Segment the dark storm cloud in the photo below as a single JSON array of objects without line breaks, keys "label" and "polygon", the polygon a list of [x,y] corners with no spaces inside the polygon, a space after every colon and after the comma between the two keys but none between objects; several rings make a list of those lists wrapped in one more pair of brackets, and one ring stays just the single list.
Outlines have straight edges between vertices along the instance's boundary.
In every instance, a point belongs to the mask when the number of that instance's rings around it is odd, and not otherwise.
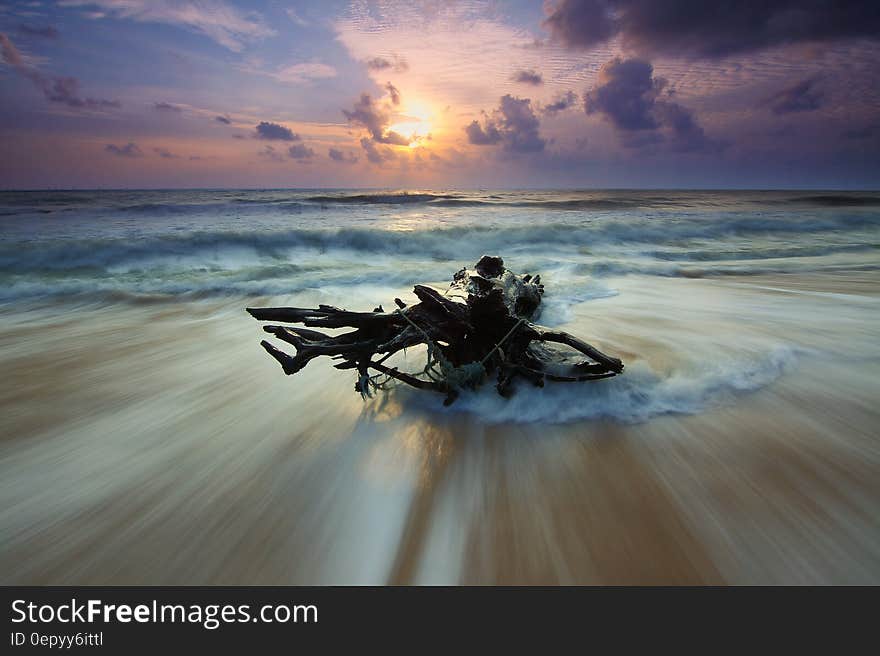
[{"label": "dark storm cloud", "polygon": [[510,152],[525,153],[543,151],[547,141],[539,136],[540,123],[532,108],[530,99],[517,98],[507,94],[500,99],[499,107],[484,118],[482,125],[476,120],[464,128],[470,144],[481,145],[502,144],[504,149]]},{"label": "dark storm cloud", "polygon": [[164,112],[179,113],[183,110],[181,108],[175,105],[165,102],[157,102],[153,104],[153,108],[157,111]]},{"label": "dark storm cloud", "polygon": [[105,151],[120,157],[133,158],[143,157],[143,153],[139,147],[133,142],[130,142],[122,146],[118,146],[114,144],[106,144]]},{"label": "dark storm cloud", "polygon": [[516,82],[535,86],[539,86],[543,84],[543,78],[541,74],[532,70],[520,70],[514,74],[512,79]]},{"label": "dark storm cloud", "polygon": [[355,164],[359,158],[350,152],[344,152],[338,149],[330,148],[328,151],[328,156],[333,160],[337,162]]},{"label": "dark storm cloud", "polygon": [[635,59],[623,60],[615,58],[606,63],[600,71],[597,85],[584,95],[584,106],[587,114],[598,113],[608,120],[616,129],[623,143],[629,147],[636,148],[667,142],[672,149],[681,151],[710,150],[719,148],[722,144],[708,139],[690,110],[661,96],[667,84],[666,79],[653,77],[653,67],[648,61]]},{"label": "dark storm cloud", "polygon": [[876,39],[880,36],[880,4],[873,0],[740,0],[736,2],[707,2],[703,0],[560,0],[548,5],[548,15],[544,23],[553,36],[570,47],[591,48],[619,35],[627,46],[644,52],[703,57],[722,57],[733,53],[753,51],[784,44],[864,37]]},{"label": "dark storm cloud", "polygon": [[266,140],[295,141],[300,140],[300,136],[288,128],[279,124],[263,121],[256,126],[255,131],[255,138]]},{"label": "dark storm cloud", "polygon": [[615,58],[604,65],[599,74],[599,84],[585,95],[585,109],[588,114],[600,113],[610,120],[616,128],[627,131],[657,129],[658,123],[654,111],[657,98],[666,82],[661,78],[653,79],[653,67],[649,62],[637,59],[623,60]]},{"label": "dark storm cloud", "polygon": [[216,121],[226,125],[229,125],[233,122],[228,117],[219,115],[214,118],[215,122]]},{"label": "dark storm cloud", "polygon": [[824,93],[815,87],[820,80],[819,76],[812,76],[781,90],[766,100],[772,111],[777,115],[799,112],[813,111],[821,107],[824,99]]},{"label": "dark storm cloud", "polygon": [[342,110],[348,121],[366,128],[374,142],[386,144],[407,146],[411,141],[396,132],[387,130],[391,117],[390,108],[374,101],[368,93],[362,93],[359,99],[351,110]]},{"label": "dark storm cloud", "polygon": [[288,156],[293,159],[300,160],[305,160],[313,158],[315,154],[314,150],[308,147],[304,144],[298,144],[290,147],[288,150]]},{"label": "dark storm cloud", "polygon": [[88,108],[92,109],[117,108],[121,106],[118,101],[82,97],[79,93],[79,81],[72,77],[48,76],[44,74],[25,60],[7,35],[0,33],[0,53],[4,62],[33,83],[43,94],[45,98],[51,102],[61,103],[76,108]]},{"label": "dark storm cloud", "polygon": [[544,114],[553,115],[574,106],[578,99],[576,94],[572,91],[569,91],[564,94],[557,96],[552,103],[543,106],[542,110]]},{"label": "dark storm cloud", "polygon": [[55,28],[51,26],[37,27],[25,24],[21,24],[18,29],[19,32],[27,36],[35,37],[39,37],[51,39],[55,39],[59,37],[59,31]]},{"label": "dark storm cloud", "polygon": [[364,62],[368,69],[375,72],[391,69],[398,73],[405,73],[408,69],[408,64],[404,59],[400,58],[395,55],[393,59],[377,56],[369,59]]}]

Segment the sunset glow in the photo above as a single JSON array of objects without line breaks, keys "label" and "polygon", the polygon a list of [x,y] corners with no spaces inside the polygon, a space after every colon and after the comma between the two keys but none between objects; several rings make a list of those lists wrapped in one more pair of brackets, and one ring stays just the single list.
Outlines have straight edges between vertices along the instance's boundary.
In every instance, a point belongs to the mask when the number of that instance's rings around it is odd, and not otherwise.
[{"label": "sunset glow", "polygon": [[747,14],[728,7],[723,15],[691,11],[684,0],[668,0],[668,12],[650,13],[643,3],[556,1],[415,3],[222,1],[211,3],[129,0],[14,1],[0,7],[0,136],[0,184],[4,187],[352,187],[356,186],[637,187],[873,187],[880,178],[880,43],[876,13],[864,3],[819,2],[794,30],[784,2],[771,2]]}]

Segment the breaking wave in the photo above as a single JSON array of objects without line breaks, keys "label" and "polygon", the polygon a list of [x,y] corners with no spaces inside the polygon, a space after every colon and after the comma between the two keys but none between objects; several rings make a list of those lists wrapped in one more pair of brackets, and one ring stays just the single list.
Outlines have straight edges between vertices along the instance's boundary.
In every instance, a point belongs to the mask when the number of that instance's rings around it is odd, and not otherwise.
[{"label": "breaking wave", "polygon": [[[737,396],[764,388],[797,366],[798,356],[796,349],[786,345],[777,345],[768,351],[746,358],[741,356],[693,371],[676,371],[667,375],[658,374],[642,361],[629,364],[623,375],[607,380],[581,384],[549,383],[543,388],[521,389],[510,398],[501,398],[488,384],[476,392],[463,394],[449,410],[477,415],[481,420],[494,423],[540,423],[561,424],[590,419],[607,419],[628,423],[640,423],[657,416],[669,414],[694,414],[732,402]],[[407,405],[414,404],[423,411],[433,412],[440,403],[429,395],[414,393],[404,389],[400,392],[407,395]]]},{"label": "breaking wave", "polygon": [[[470,259],[485,252],[504,252],[525,247],[545,246],[559,248],[581,247],[597,249],[604,245],[633,245],[656,244],[685,245],[690,240],[711,240],[720,238],[777,235],[783,236],[880,227],[880,216],[843,214],[833,217],[781,218],[740,216],[710,221],[697,219],[584,222],[580,224],[548,223],[533,225],[489,226],[471,225],[408,231],[373,228],[303,229],[268,231],[203,231],[154,235],[140,238],[121,238],[61,239],[0,244],[0,272],[53,271],[116,266],[148,258],[163,258],[215,254],[225,250],[248,249],[266,257],[287,258],[289,249],[340,250],[393,255],[416,255],[436,259]],[[869,242],[842,246],[802,247],[733,253],[729,251],[695,250],[691,252],[649,251],[658,260],[768,259],[876,249],[876,244]]]}]

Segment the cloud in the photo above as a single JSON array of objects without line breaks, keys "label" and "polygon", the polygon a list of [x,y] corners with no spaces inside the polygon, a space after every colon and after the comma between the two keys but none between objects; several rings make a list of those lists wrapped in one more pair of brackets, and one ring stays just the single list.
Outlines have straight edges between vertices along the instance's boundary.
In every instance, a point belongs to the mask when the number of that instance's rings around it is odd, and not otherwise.
[{"label": "cloud", "polygon": [[616,36],[621,36],[626,47],[642,52],[699,57],[721,57],[735,53],[748,52],[790,43],[813,42],[862,37],[877,39],[880,34],[880,13],[876,7],[876,0],[748,0],[737,2],[714,3],[703,0],[561,0],[548,4],[545,25],[556,39],[571,47],[589,49],[606,42]]},{"label": "cloud", "polygon": [[54,77],[49,81],[44,80],[42,87],[45,95],[48,100],[65,104],[71,107],[104,108],[117,108],[121,106],[120,102],[103,99],[84,98],[79,95],[79,82],[76,78],[68,77]]},{"label": "cloud", "polygon": [[476,145],[491,145],[499,143],[502,139],[501,133],[493,122],[489,121],[485,121],[485,126],[481,126],[477,120],[473,120],[469,125],[465,127],[465,131],[468,138],[469,143]]},{"label": "cloud", "polygon": [[813,111],[820,108],[824,98],[824,94],[816,86],[820,79],[820,76],[812,76],[783,89],[766,99],[765,104],[769,105],[772,112],[778,115],[799,112]]},{"label": "cloud", "polygon": [[500,98],[499,107],[484,118],[482,125],[476,120],[464,128],[470,143],[477,145],[491,145],[501,143],[506,151],[520,153],[538,152],[543,150],[547,142],[539,134],[540,123],[532,108],[530,99],[522,99],[508,94]]},{"label": "cloud", "polygon": [[166,102],[156,102],[153,106],[154,110],[162,112],[179,113],[183,110],[180,107]]},{"label": "cloud", "polygon": [[105,144],[105,151],[120,157],[134,158],[143,157],[143,153],[139,147],[133,142],[130,142],[123,146],[118,146],[114,144]]},{"label": "cloud", "polygon": [[201,0],[64,0],[63,5],[67,6],[98,7],[101,11],[91,17],[99,20],[106,15],[120,19],[128,19],[140,22],[160,23],[180,27],[205,36],[232,51],[241,52],[247,44],[273,35],[277,33],[264,24],[261,18],[253,12],[243,12],[220,0],[208,3]]},{"label": "cloud", "polygon": [[58,30],[51,26],[37,27],[24,24],[18,26],[18,31],[22,34],[33,37],[39,37],[51,39],[57,39],[60,34]]},{"label": "cloud", "polygon": [[598,84],[585,95],[585,109],[588,114],[600,113],[610,120],[616,128],[627,131],[656,129],[659,125],[654,110],[657,98],[666,82],[662,78],[652,79],[653,67],[648,61],[635,59],[623,60],[616,58],[606,63],[599,72]]},{"label": "cloud", "polygon": [[[176,159],[179,157],[166,149],[158,147],[152,149],[156,154],[163,158],[168,159]],[[128,145],[133,145],[132,143]]]},{"label": "cloud", "polygon": [[285,12],[288,16],[292,22],[301,27],[306,27],[310,25],[310,23],[299,15],[295,9],[291,8],[286,8]]},{"label": "cloud", "polygon": [[328,151],[328,155],[333,161],[344,163],[353,164],[358,162],[358,157],[350,152],[344,152],[338,149],[330,148]]},{"label": "cloud", "polygon": [[539,86],[543,84],[543,78],[541,74],[531,70],[521,70],[513,75],[512,79],[516,82],[535,86]]},{"label": "cloud", "polygon": [[300,160],[305,160],[313,158],[315,155],[314,149],[308,148],[305,144],[298,144],[290,147],[288,150],[288,154],[290,158]]},{"label": "cloud", "polygon": [[337,77],[337,70],[332,66],[315,61],[295,64],[281,69],[269,75],[282,82],[293,84],[303,84],[316,80]]},{"label": "cloud", "polygon": [[[362,93],[352,110],[342,110],[348,121],[361,126],[368,130],[373,141],[379,143],[405,146],[410,144],[411,140],[394,131],[387,130],[391,117],[390,107],[374,102],[370,94]],[[397,97],[399,103],[399,93]]]},{"label": "cloud", "polygon": [[361,146],[365,152],[368,161],[374,164],[381,164],[386,161],[395,158],[394,151],[390,148],[386,147],[382,148],[377,147],[375,143],[365,136],[360,141]]},{"label": "cloud", "polygon": [[230,125],[232,122],[230,118],[226,116],[218,115],[213,119],[216,121],[226,125]]},{"label": "cloud", "polygon": [[393,105],[400,105],[401,96],[399,90],[390,82],[386,82],[385,88],[388,92],[390,96]]},{"label": "cloud", "polygon": [[408,71],[408,64],[403,58],[399,58],[397,55],[393,55],[391,59],[379,56],[368,59],[364,62],[368,69],[375,72],[385,71],[392,68],[395,73],[404,73]]},{"label": "cloud", "polygon": [[621,29],[612,16],[610,2],[606,0],[562,0],[554,5],[544,5],[549,11],[544,24],[557,39],[572,47],[590,48],[610,39]]},{"label": "cloud", "polygon": [[120,107],[120,103],[116,101],[82,97],[79,93],[79,81],[74,77],[47,76],[29,63],[21,54],[6,34],[0,33],[0,52],[3,62],[31,81],[43,94],[45,98],[51,102],[61,103],[71,107],[95,109],[114,108]]},{"label": "cloud", "polygon": [[719,147],[720,143],[709,140],[689,109],[660,97],[667,84],[666,79],[653,77],[653,66],[645,60],[613,58],[606,63],[599,72],[597,84],[584,95],[584,106],[587,114],[599,113],[614,126],[623,143],[629,147],[638,148],[666,141],[675,150],[685,151],[696,150],[707,150]]},{"label": "cloud", "polygon": [[272,145],[267,145],[261,150],[256,154],[260,157],[273,162],[282,162],[284,158],[283,154],[277,151]]},{"label": "cloud", "polygon": [[263,121],[256,126],[255,131],[255,137],[259,139],[268,140],[293,141],[299,141],[301,137],[288,128],[279,124]]},{"label": "cloud", "polygon": [[25,74],[29,67],[20,53],[6,34],[0,33],[0,50],[4,63],[16,69]]},{"label": "cloud", "polygon": [[549,104],[543,106],[542,111],[544,114],[553,115],[574,106],[578,99],[577,95],[573,91],[569,91],[560,95],[559,95]]}]

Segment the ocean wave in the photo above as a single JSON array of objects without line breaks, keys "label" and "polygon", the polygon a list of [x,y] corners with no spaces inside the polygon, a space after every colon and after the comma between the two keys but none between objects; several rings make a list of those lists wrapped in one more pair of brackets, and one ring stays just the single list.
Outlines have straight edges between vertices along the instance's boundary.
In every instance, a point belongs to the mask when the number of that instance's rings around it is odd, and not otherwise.
[{"label": "ocean wave", "polygon": [[641,254],[663,261],[728,261],[817,257],[835,254],[869,252],[880,249],[880,244],[870,242],[859,244],[840,244],[779,247],[755,247],[737,250],[714,249],[702,250],[682,250],[668,251],[656,250],[646,251]]},{"label": "ocean wave", "polygon": [[305,199],[310,202],[324,204],[365,204],[369,205],[378,204],[403,204],[426,203],[432,201],[456,198],[452,195],[429,193],[378,193],[376,194],[347,194],[310,196]]},{"label": "ocean wave", "polygon": [[653,263],[641,261],[611,260],[597,260],[585,263],[579,267],[579,272],[596,277],[606,277],[636,275],[660,277],[695,278],[706,278],[732,276],[747,276],[819,272],[829,273],[834,272],[880,271],[880,263],[875,264],[858,262],[815,262],[803,263],[794,259],[790,261],[782,261],[774,265],[751,263],[730,264],[716,263],[699,266],[692,264],[670,263]]},{"label": "ocean wave", "polygon": [[[695,219],[664,220],[660,219],[587,221],[577,224],[553,222],[510,226],[466,225],[409,231],[363,228],[215,231],[184,232],[132,238],[127,237],[9,241],[0,243],[0,271],[12,272],[65,270],[91,266],[107,267],[124,265],[146,259],[215,255],[226,250],[249,249],[261,256],[285,259],[291,249],[303,248],[322,252],[335,250],[394,255],[406,255],[449,260],[471,259],[486,252],[506,253],[512,250],[542,246],[560,249],[574,248],[599,249],[604,245],[666,244],[680,247],[690,241],[766,235],[793,235],[873,229],[880,226],[880,215],[841,214],[833,217],[804,217],[792,218],[736,216],[711,220]],[[790,256],[798,256],[796,247]]]},{"label": "ocean wave", "polygon": [[637,208],[652,204],[661,205],[681,204],[675,199],[664,197],[596,198],[559,199],[555,200],[528,198],[513,200],[509,197],[494,195],[485,195],[473,196],[458,194],[413,193],[394,193],[390,194],[349,194],[312,196],[302,199],[308,202],[321,204],[370,205],[384,204],[395,205],[425,204],[435,207],[465,208],[470,207],[489,207],[519,209],[584,210],[609,210]]},{"label": "ocean wave", "polygon": [[801,196],[789,199],[789,202],[810,204],[819,206],[836,207],[880,206],[880,194],[864,195],[849,193],[851,194],[825,194]]},{"label": "ocean wave", "polygon": [[[738,396],[767,386],[794,368],[798,359],[798,351],[789,345],[777,345],[762,353],[743,354],[726,359],[711,367],[680,370],[667,374],[658,374],[644,362],[628,363],[624,373],[616,378],[588,383],[549,383],[543,388],[529,387],[507,399],[498,396],[489,385],[476,392],[464,393],[448,411],[477,415],[481,420],[493,423],[539,423],[562,424],[585,420],[609,419],[626,423],[640,423],[657,416],[669,414],[696,414],[734,401]],[[427,395],[402,390],[408,404],[428,412],[438,412],[441,404]]]},{"label": "ocean wave", "polygon": [[431,201],[430,205],[445,207],[492,207],[520,209],[577,210],[615,210],[645,207],[646,201],[635,199],[582,199],[560,200],[530,200],[514,201],[449,198]]}]

